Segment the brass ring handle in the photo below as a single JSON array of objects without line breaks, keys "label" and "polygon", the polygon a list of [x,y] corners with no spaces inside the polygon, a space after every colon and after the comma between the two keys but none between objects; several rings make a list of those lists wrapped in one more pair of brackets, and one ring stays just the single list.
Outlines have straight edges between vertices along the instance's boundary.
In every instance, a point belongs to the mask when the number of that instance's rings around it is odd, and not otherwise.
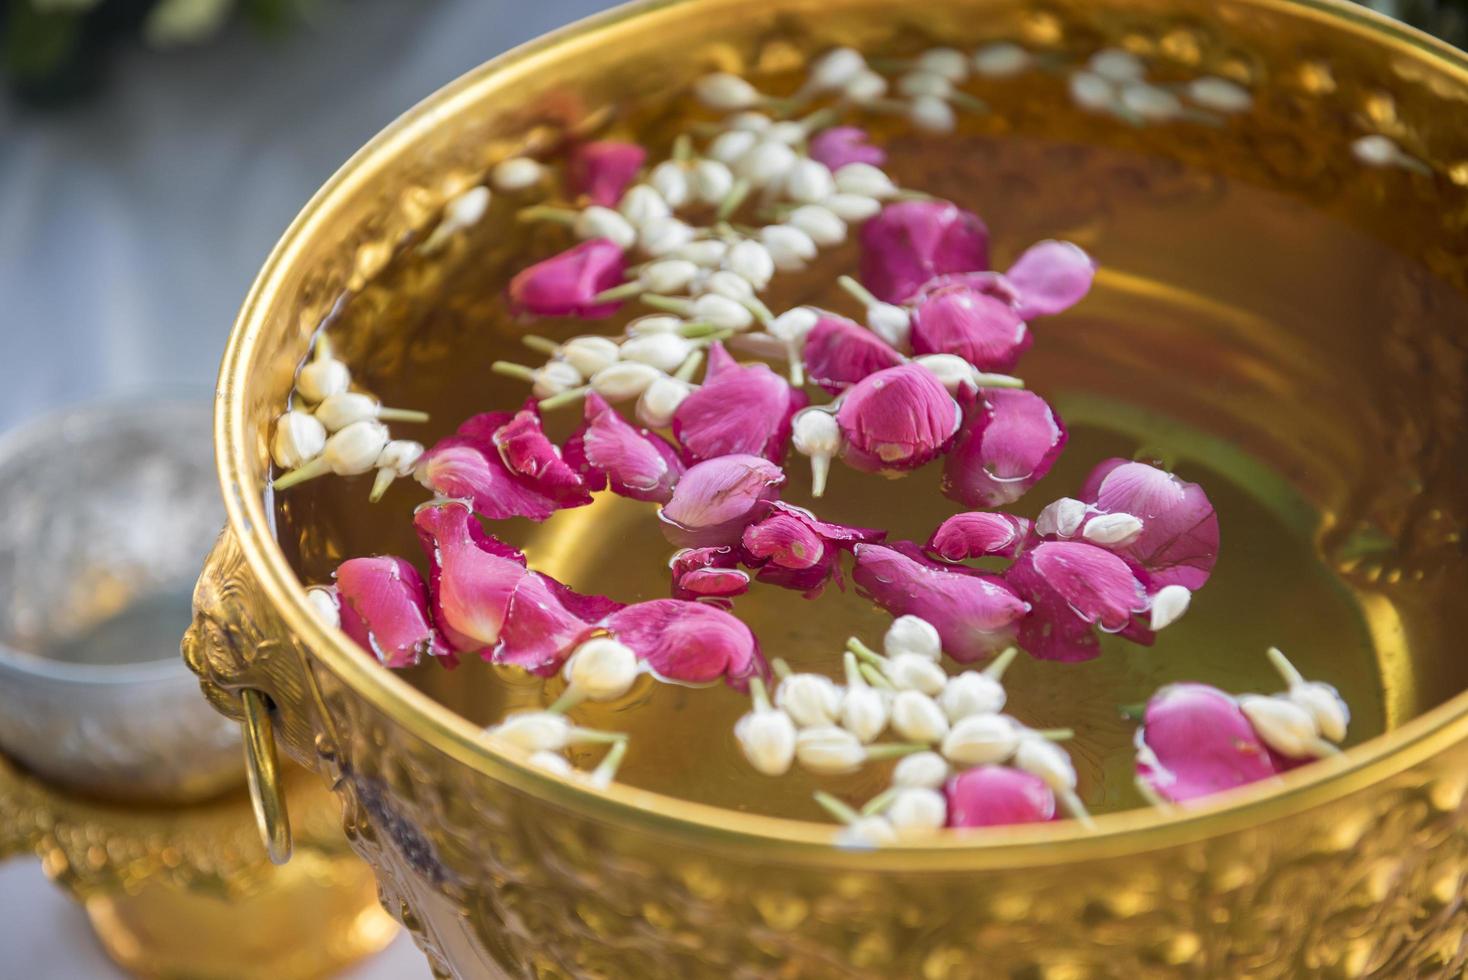
[{"label": "brass ring handle", "polygon": [[258,828],[270,859],[276,865],[286,864],[292,854],[292,839],[286,802],[281,780],[269,706],[266,696],[256,689],[247,688],[242,691],[243,710],[244,747],[247,781]]}]

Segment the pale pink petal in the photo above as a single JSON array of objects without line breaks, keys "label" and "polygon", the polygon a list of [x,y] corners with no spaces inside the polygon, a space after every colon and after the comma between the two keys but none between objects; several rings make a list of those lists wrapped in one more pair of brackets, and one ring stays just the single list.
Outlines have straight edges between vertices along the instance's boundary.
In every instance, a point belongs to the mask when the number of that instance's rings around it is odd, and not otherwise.
[{"label": "pale pink petal", "polygon": [[751,676],[766,674],[766,667],[756,639],[747,626],[729,613],[705,603],[672,599],[661,599],[634,604],[602,621],[601,626],[619,641],[627,645],[662,679],[693,684],[711,683],[722,677],[732,686],[743,689]]},{"label": "pale pink petal", "polygon": [[911,316],[911,344],[915,354],[948,353],[961,357],[981,371],[1007,373],[1013,371],[1023,353],[1032,345],[1033,338],[1023,318],[1006,302],[965,286],[954,286],[928,293],[914,306]]},{"label": "pale pink petal", "polygon": [[1070,242],[1046,240],[1032,246],[1007,270],[1006,277],[1019,295],[1018,314],[1025,320],[1056,314],[1076,304],[1089,292],[1096,270],[1095,263],[1085,251]]},{"label": "pale pink petal", "polygon": [[903,302],[933,277],[949,273],[977,271],[988,268],[988,229],[977,216],[945,201],[919,200],[888,204],[879,214],[864,225],[861,234],[860,280],[880,299],[894,303]]},{"label": "pale pink petal", "polygon": [[948,806],[947,826],[958,828],[990,827],[1052,821],[1056,818],[1056,801],[1052,790],[1037,776],[1019,769],[996,765],[987,765],[970,769],[949,779],[944,788]]},{"label": "pale pink petal", "polygon": [[[591,622],[572,611],[564,600],[576,595],[564,586],[539,573],[529,572],[519,579],[510,597],[498,642],[487,659],[499,664],[512,664],[541,675],[554,674],[592,628]],[[576,597],[588,600],[589,608],[600,609],[607,600],[593,601],[602,597]]]},{"label": "pale pink petal", "polygon": [[889,368],[864,378],[848,390],[836,415],[845,440],[842,457],[854,468],[869,472],[910,470],[919,467],[946,449],[957,432],[962,412],[958,404],[931,372],[920,366],[910,364]]},{"label": "pale pink petal", "polygon": [[778,463],[783,458],[790,435],[792,415],[807,404],[808,398],[763,363],[733,366],[715,360],[732,361],[719,342],[710,351],[710,370],[703,384],[686,397],[673,414],[672,429],[689,463],[735,454],[757,455]]},{"label": "pale pink petal", "polygon": [[1025,389],[984,389],[967,413],[963,426],[945,462],[943,494],[972,507],[1001,507],[1016,501],[1049,472],[1067,440],[1067,433],[1059,417],[1041,397]]},{"label": "pale pink petal", "polygon": [[1128,544],[1111,549],[1146,569],[1155,588],[1177,583],[1195,592],[1207,582],[1218,556],[1220,536],[1217,514],[1202,488],[1146,463],[1111,458],[1098,465],[1083,485],[1080,498],[1104,513],[1126,513],[1143,520],[1143,531]]},{"label": "pale pink petal", "polygon": [[465,500],[442,500],[422,505],[414,515],[414,525],[430,562],[430,581],[435,621],[456,651],[464,653],[477,652],[488,659],[499,640],[511,600],[522,578],[529,574],[521,554],[484,533]]},{"label": "pale pink petal", "polygon": [[592,303],[593,299],[603,291],[623,283],[626,264],[622,249],[611,240],[602,238],[585,241],[565,251],[524,269],[513,277],[507,290],[512,310],[540,316],[571,316],[593,319],[609,316],[621,306],[620,302]]},{"label": "pale pink petal", "polygon": [[413,474],[421,484],[441,496],[466,499],[472,502],[475,512],[494,520],[520,516],[539,522],[546,519],[561,506],[552,498],[517,479],[504,464],[493,444],[456,434],[441,440],[421,456]]},{"label": "pale pink petal", "polygon": [[780,468],[762,457],[744,454],[720,457],[700,463],[690,468],[676,485],[671,499],[659,512],[665,537],[679,547],[727,546],[737,544],[745,527],[764,516],[770,501],[776,500],[785,478]]},{"label": "pale pink petal", "polygon": [[1281,771],[1232,696],[1216,688],[1196,683],[1182,683],[1165,686],[1152,697],[1146,707],[1143,727],[1138,733],[1137,774],[1163,798],[1176,802],[1184,802],[1265,779]]},{"label": "pale pink petal", "polygon": [[648,153],[640,146],[632,143],[604,140],[576,144],[569,153],[567,176],[572,196],[585,196],[590,203],[607,207],[615,207],[645,161]]},{"label": "pale pink petal", "polygon": [[968,559],[993,556],[1015,557],[1023,547],[1032,529],[1032,523],[1027,519],[1007,514],[991,512],[971,512],[956,515],[944,521],[934,532],[925,549],[930,555],[948,562],[960,562]]},{"label": "pale pink petal", "polygon": [[863,163],[880,168],[886,162],[886,154],[882,148],[871,144],[867,132],[855,126],[840,126],[824,129],[810,139],[808,149],[809,156],[834,171],[849,163]]},{"label": "pale pink petal", "polygon": [[904,363],[902,355],[874,333],[845,318],[831,314],[823,314],[808,334],[803,345],[802,358],[807,377],[829,393],[836,394],[875,372]]},{"label": "pale pink petal", "polygon": [[1037,659],[1072,661],[1091,659],[1100,653],[1093,626],[1110,633],[1122,633],[1137,642],[1150,643],[1151,634],[1136,624],[1133,618],[1147,611],[1151,604],[1146,587],[1125,561],[1105,549],[1083,542],[1045,541],[1025,551],[1004,574],[1005,580],[1032,605],[1032,611],[1019,628],[1019,644]]},{"label": "pale pink petal", "polygon": [[614,493],[634,499],[664,503],[671,499],[673,487],[681,476],[684,468],[676,449],[659,435],[630,425],[598,394],[591,392],[585,398],[585,423],[568,441],[562,453],[567,465],[579,472],[592,491],[608,484]]},{"label": "pale pink petal", "polygon": [[925,282],[907,301],[910,306],[916,306],[931,296],[954,289],[964,289],[976,292],[1017,308],[1020,302],[1020,297],[1016,289],[1003,274],[990,270],[980,270],[971,272],[953,273],[936,276]]},{"label": "pale pink petal", "polygon": [[855,566],[852,574],[861,593],[895,616],[912,614],[928,621],[938,630],[946,652],[959,662],[971,662],[987,658],[1012,642],[1017,625],[1029,610],[1028,604],[999,577],[960,566],[943,566],[929,560],[910,541],[890,544],[861,543],[854,545]]},{"label": "pale pink petal", "polygon": [[343,631],[384,665],[393,668],[414,666],[426,655],[453,661],[452,651],[431,620],[429,609],[429,592],[417,570],[405,560],[390,556],[351,559],[341,564],[336,571],[337,594]]}]

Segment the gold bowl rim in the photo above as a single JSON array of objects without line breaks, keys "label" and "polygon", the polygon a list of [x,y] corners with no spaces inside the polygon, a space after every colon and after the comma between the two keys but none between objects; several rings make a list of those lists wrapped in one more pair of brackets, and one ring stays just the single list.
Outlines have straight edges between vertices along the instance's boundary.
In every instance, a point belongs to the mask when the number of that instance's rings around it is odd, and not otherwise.
[{"label": "gold bowl rim", "polygon": [[[231,528],[266,596],[299,639],[355,692],[432,748],[491,778],[560,807],[617,825],[750,852],[764,858],[877,870],[971,870],[1070,863],[1155,850],[1261,826],[1367,788],[1468,739],[1468,692],[1463,692],[1382,736],[1270,782],[1237,789],[1198,805],[1168,811],[1146,808],[1099,816],[1090,830],[1071,820],[1051,825],[991,829],[982,834],[940,835],[860,854],[831,847],[831,827],[809,822],[741,813],[619,784],[599,792],[549,774],[492,748],[476,726],[367,658],[339,631],[327,629],[311,612],[304,588],[271,535],[263,490],[249,475],[255,466],[247,431],[247,376],[272,305],[305,248],[347,198],[445,117],[482,99],[485,89],[512,91],[517,80],[556,60],[577,43],[635,28],[635,22],[694,3],[740,3],[744,0],[636,0],[543,35],[471,70],[409,109],[352,156],[306,204],[271,252],[243,304],[222,359],[215,413],[216,460]],[[1428,35],[1345,0],[1237,0],[1373,38],[1468,83],[1468,55]]]}]

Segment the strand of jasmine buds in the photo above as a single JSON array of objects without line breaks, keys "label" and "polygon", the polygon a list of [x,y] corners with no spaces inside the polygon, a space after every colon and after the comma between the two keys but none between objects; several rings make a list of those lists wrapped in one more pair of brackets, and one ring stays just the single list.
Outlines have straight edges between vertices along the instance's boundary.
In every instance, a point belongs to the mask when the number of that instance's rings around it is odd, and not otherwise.
[{"label": "strand of jasmine buds", "polygon": [[429,421],[427,413],[385,407],[369,394],[351,391],[351,373],[346,364],[334,356],[325,332],[318,336],[311,360],[300,368],[294,392],[304,407],[290,409],[277,418],[271,441],[271,457],[282,473],[272,482],[272,489],[283,490],[326,474],[355,475],[377,470],[368,499],[378,502],[395,479],[409,474],[425,450],[417,441],[392,439],[386,422],[419,423]]}]

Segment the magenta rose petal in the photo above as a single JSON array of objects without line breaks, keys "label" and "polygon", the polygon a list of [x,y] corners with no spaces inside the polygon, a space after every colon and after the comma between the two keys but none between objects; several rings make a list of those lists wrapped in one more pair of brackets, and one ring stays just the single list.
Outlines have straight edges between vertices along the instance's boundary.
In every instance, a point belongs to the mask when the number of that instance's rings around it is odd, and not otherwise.
[{"label": "magenta rose petal", "polygon": [[430,563],[430,582],[435,622],[456,651],[466,653],[477,652],[487,659],[499,641],[511,600],[522,578],[529,574],[520,553],[483,532],[466,500],[433,501],[418,508],[413,521]]},{"label": "magenta rose petal", "polygon": [[676,449],[659,435],[633,426],[625,420],[597,393],[589,392],[585,401],[585,422],[568,441],[562,453],[567,465],[578,471],[593,491],[607,485],[618,495],[640,500],[664,503],[671,499],[674,486],[682,475],[684,467]]},{"label": "magenta rose petal", "polygon": [[810,139],[808,149],[810,158],[823,164],[833,172],[850,163],[863,163],[880,168],[886,162],[886,153],[881,147],[871,144],[866,130],[853,126],[838,126],[824,129]]},{"label": "magenta rose petal", "polygon": [[408,561],[390,556],[351,559],[338,566],[336,578],[342,630],[387,668],[413,667],[426,655],[453,661],[452,650],[431,620],[429,591],[416,569]]},{"label": "magenta rose petal", "polygon": [[885,302],[902,303],[932,278],[944,274],[988,269],[988,230],[980,218],[948,201],[901,201],[885,206],[879,214],[864,225],[861,234],[860,280],[872,293]]},{"label": "magenta rose petal", "polygon": [[831,394],[836,394],[874,373],[903,363],[903,356],[874,333],[845,318],[831,314],[822,314],[805,338],[802,354],[806,375],[815,383]]},{"label": "magenta rose petal", "polygon": [[602,238],[585,241],[567,250],[524,269],[513,277],[507,290],[512,310],[539,316],[570,316],[593,319],[609,316],[619,308],[620,302],[593,303],[594,298],[604,291],[623,283],[626,264],[622,249],[609,239]]},{"label": "magenta rose petal", "polygon": [[1196,683],[1178,683],[1161,688],[1148,702],[1138,737],[1137,776],[1161,798],[1175,802],[1184,802],[1268,778],[1281,770],[1231,695],[1210,686]]},{"label": "magenta rose petal", "polygon": [[441,440],[423,454],[414,471],[416,479],[423,485],[443,497],[471,500],[475,512],[493,520],[520,516],[536,521],[544,521],[561,506],[557,501],[517,479],[504,464],[493,444],[457,434]]},{"label": "magenta rose petal", "polygon": [[758,569],[757,577],[759,581],[803,592],[809,598],[814,598],[833,577],[841,587],[839,553],[859,542],[882,541],[885,531],[823,522],[808,510],[777,501],[771,504],[771,516],[745,529],[742,544],[745,563]]},{"label": "magenta rose petal", "polygon": [[531,485],[538,492],[552,499],[562,508],[582,506],[592,503],[591,493],[582,477],[563,459],[562,452],[544,433],[539,412],[533,400],[509,421],[494,432],[491,439],[506,467],[522,481]]},{"label": "magenta rose petal", "polygon": [[808,402],[804,393],[791,387],[786,379],[763,364],[737,365],[718,342],[710,348],[709,369],[703,384],[683,399],[673,415],[672,428],[689,463],[735,454],[757,455],[776,462],[783,458],[790,435],[792,415]]},{"label": "magenta rose petal", "polygon": [[1022,316],[1007,302],[966,286],[957,285],[927,293],[913,308],[911,316],[911,344],[915,354],[949,353],[962,357],[980,371],[1006,373],[1013,372],[1021,356],[1032,346],[1033,338]]},{"label": "magenta rose petal", "polygon": [[944,566],[929,560],[912,542],[897,542],[889,544],[859,543],[852,548],[855,561],[853,576],[861,593],[895,616],[913,615],[930,622],[938,631],[945,651],[957,661],[966,663],[986,659],[1012,642],[1018,625],[1031,607],[1001,577],[958,566]]},{"label": "magenta rose petal", "polygon": [[1023,547],[1032,530],[1032,522],[1024,518],[996,512],[970,512],[956,515],[944,521],[935,531],[925,547],[927,553],[942,560],[955,563],[969,559],[994,556],[1015,557]]},{"label": "magenta rose petal", "polygon": [[1019,297],[1016,312],[1024,320],[1057,314],[1078,303],[1090,290],[1096,271],[1095,263],[1084,250],[1070,242],[1048,240],[1032,245],[1010,268],[1004,275]]},{"label": "magenta rose petal", "polygon": [[658,677],[671,681],[690,684],[707,684],[723,678],[732,686],[743,690],[752,676],[765,676],[766,668],[757,640],[745,624],[727,612],[704,603],[670,599],[659,599],[634,604],[602,621],[599,625],[634,652]]},{"label": "magenta rose petal", "polygon": [[869,472],[914,470],[945,450],[959,430],[961,407],[932,373],[921,366],[910,364],[884,369],[861,380],[847,391],[835,416],[844,436],[843,458],[854,468]]},{"label": "magenta rose petal", "polygon": [[945,461],[943,494],[970,507],[1002,507],[1015,501],[1047,474],[1060,454],[1068,435],[1059,417],[1041,397],[1025,389],[984,389],[966,414],[963,427]]},{"label": "magenta rose petal", "polygon": [[749,591],[750,576],[738,567],[738,555],[732,547],[711,547],[709,548],[684,549],[677,553],[670,563],[673,598],[688,600],[700,599],[725,600]]},{"label": "magenta rose petal", "polygon": [[510,597],[498,641],[489,658],[494,663],[515,665],[543,676],[554,673],[592,628],[591,622],[567,607],[567,600],[587,611],[600,611],[616,604],[601,597],[582,597],[545,575],[529,571],[519,579]]},{"label": "magenta rose petal", "polygon": [[737,545],[745,527],[764,516],[770,501],[777,499],[785,478],[781,468],[761,457],[742,454],[721,457],[700,463],[688,469],[675,487],[670,500],[659,512],[664,534],[676,546],[693,548]]},{"label": "magenta rose petal", "polygon": [[1112,459],[1097,465],[1083,485],[1079,498],[1105,514],[1127,513],[1143,521],[1142,532],[1127,543],[1110,548],[1145,569],[1154,588],[1177,584],[1195,592],[1206,583],[1217,559],[1220,537],[1217,514],[1200,485],[1180,480],[1174,474],[1142,462]]},{"label": "magenta rose petal", "polygon": [[590,203],[607,207],[615,207],[645,162],[648,153],[641,146],[628,142],[604,140],[581,143],[573,147],[569,155],[567,175],[572,195],[583,195]]},{"label": "magenta rose petal", "polygon": [[957,828],[989,827],[1052,821],[1056,818],[1056,800],[1053,792],[1040,777],[1016,768],[997,765],[986,765],[971,769],[950,778],[944,787],[947,804],[947,826]]},{"label": "magenta rose petal", "polygon": [[1098,546],[1082,542],[1045,541],[1025,551],[1004,574],[1005,581],[1034,608],[1019,628],[1019,644],[1037,659],[1076,661],[1091,659],[1100,653],[1093,626],[1110,633],[1124,633],[1135,642],[1150,643],[1152,634],[1134,623],[1134,618],[1151,608],[1146,586],[1123,559]]}]

